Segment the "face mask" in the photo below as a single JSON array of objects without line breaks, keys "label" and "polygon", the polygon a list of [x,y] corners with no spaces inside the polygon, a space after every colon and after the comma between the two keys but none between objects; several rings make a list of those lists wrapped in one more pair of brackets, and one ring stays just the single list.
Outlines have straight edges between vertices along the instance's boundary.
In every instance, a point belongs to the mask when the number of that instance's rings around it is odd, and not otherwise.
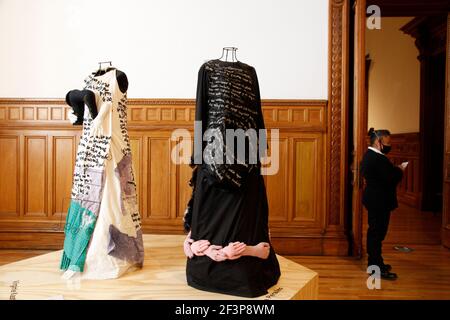
[{"label": "face mask", "polygon": [[391,150],[391,145],[387,145],[381,144],[382,148],[381,152],[384,154],[388,154]]}]

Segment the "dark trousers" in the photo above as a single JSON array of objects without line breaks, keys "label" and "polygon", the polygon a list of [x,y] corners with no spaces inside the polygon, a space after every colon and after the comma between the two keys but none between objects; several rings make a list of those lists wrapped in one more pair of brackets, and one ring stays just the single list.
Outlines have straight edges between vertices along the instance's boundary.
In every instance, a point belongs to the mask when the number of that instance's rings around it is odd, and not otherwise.
[{"label": "dark trousers", "polygon": [[390,217],[390,211],[384,210],[380,210],[368,209],[368,225],[369,225],[367,233],[367,243],[368,265],[377,265],[381,267],[384,263],[382,255],[382,241],[385,239],[388,229]]}]

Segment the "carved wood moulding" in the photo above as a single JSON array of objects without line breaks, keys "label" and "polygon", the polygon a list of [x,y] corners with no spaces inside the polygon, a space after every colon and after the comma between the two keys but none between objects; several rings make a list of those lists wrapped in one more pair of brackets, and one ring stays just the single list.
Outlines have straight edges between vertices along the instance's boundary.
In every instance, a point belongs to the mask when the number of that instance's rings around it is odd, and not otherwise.
[{"label": "carved wood moulding", "polygon": [[345,131],[342,125],[343,119],[346,109],[345,89],[346,74],[344,57],[346,57],[347,50],[346,45],[346,35],[344,31],[346,18],[347,0],[330,0],[329,37],[329,102],[328,106],[329,114],[329,126],[330,130],[329,139],[330,150],[329,159],[329,176],[328,225],[340,225],[343,219],[343,199],[342,195],[343,175],[342,169],[343,163],[343,157],[342,148],[345,143],[346,136]]}]

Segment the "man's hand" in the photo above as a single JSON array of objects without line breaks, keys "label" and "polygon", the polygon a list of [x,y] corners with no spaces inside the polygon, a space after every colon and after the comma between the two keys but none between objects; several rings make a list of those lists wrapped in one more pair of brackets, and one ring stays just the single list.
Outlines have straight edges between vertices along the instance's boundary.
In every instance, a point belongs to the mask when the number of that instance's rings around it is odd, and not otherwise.
[{"label": "man's hand", "polygon": [[404,162],[402,163],[398,166],[398,167],[404,171],[406,168],[408,164],[408,162]]}]

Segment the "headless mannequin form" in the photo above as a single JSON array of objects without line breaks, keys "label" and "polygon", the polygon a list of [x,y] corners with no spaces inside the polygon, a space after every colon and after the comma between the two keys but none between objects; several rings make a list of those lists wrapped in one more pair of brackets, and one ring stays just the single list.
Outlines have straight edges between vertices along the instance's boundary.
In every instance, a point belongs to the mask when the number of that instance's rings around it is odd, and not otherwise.
[{"label": "headless mannequin form", "polygon": [[[119,88],[122,93],[124,93],[127,91],[128,87],[128,81],[127,77],[125,73],[119,70],[116,70],[117,79],[118,85],[119,83]],[[94,76],[100,76],[106,73],[115,69],[114,67],[109,67],[105,69],[100,69],[93,73]]]},{"label": "headless mannequin form", "polygon": [[[95,95],[92,91],[88,90],[75,90],[77,89],[69,91],[66,95],[66,103],[73,108],[73,113],[77,118],[73,125],[82,125],[83,121],[84,113],[84,105],[87,105],[91,115],[92,119],[96,118],[98,114],[96,103]],[[120,70],[116,70],[118,84],[119,88],[122,93],[126,92],[128,88],[128,80],[126,74]],[[110,67],[106,69],[99,69],[98,71],[94,72],[94,76],[99,76],[104,74],[109,71],[116,69],[114,68]]]},{"label": "headless mannequin form", "polygon": [[[184,250],[185,254],[188,258],[192,258],[194,255],[199,256],[207,256],[213,260],[218,262],[228,260],[234,260],[244,256],[251,256],[263,259],[267,259],[270,253],[270,244],[265,242],[261,242],[254,246],[249,246],[242,242],[234,242],[230,243],[225,247],[210,244],[209,240],[199,240],[195,241],[190,238],[191,233],[190,230],[184,242]],[[237,47],[223,47],[222,55],[218,60],[225,62],[238,62],[236,55]]]},{"label": "headless mannequin form", "polygon": [[[113,67],[109,67],[105,69],[100,69],[93,73],[94,77],[102,76],[106,73],[111,71],[116,70],[116,78],[118,83],[119,89],[122,93],[126,92],[128,88],[128,80],[126,75],[124,72],[120,71]],[[103,135],[102,123],[107,112],[107,108],[101,108],[98,113],[98,116],[94,119],[92,123],[91,134],[93,136],[99,137]]]},{"label": "headless mannequin form", "polygon": [[[101,124],[105,115],[105,110],[97,110],[95,93],[90,90],[70,90],[66,96],[66,103],[72,107],[74,115],[78,118],[72,125],[83,125],[84,108],[84,104],[87,105],[93,120],[94,118],[91,131],[93,136],[102,136]],[[127,91],[129,83],[126,74],[120,70],[116,70],[117,81],[119,86],[119,90],[123,93]],[[92,73],[94,77],[102,75],[110,71],[114,70],[116,68],[110,67],[105,69],[99,69],[95,72]],[[61,277],[66,280],[71,278],[76,272],[72,270],[67,270]]]}]

